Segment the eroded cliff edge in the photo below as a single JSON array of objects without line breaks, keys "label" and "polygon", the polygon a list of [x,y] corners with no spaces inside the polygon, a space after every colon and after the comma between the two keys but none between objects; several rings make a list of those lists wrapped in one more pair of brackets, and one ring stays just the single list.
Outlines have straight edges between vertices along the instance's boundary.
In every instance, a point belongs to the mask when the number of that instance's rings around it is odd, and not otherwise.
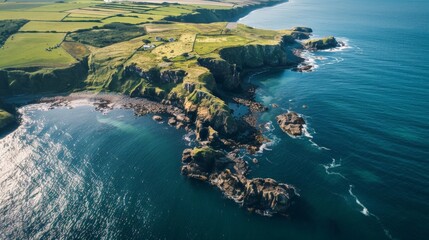
[{"label": "eroded cliff edge", "polygon": [[[215,23],[204,25],[169,23],[158,23],[155,27],[168,29],[161,32],[142,31],[142,35],[132,39],[107,45],[92,46],[77,42],[64,42],[84,51],[82,55],[75,56],[77,63],[61,68],[36,68],[4,69],[0,71],[0,90],[2,94],[42,93],[86,90],[106,92],[116,92],[134,97],[142,97],[179,110],[164,112],[171,115],[169,121],[179,127],[183,126],[189,131],[195,132],[197,147],[185,150],[182,157],[183,166],[181,172],[187,177],[208,183],[218,188],[225,196],[234,200],[249,210],[268,216],[275,214],[288,215],[290,208],[297,199],[296,191],[292,186],[267,178],[247,178],[249,168],[246,162],[237,155],[238,151],[248,151],[253,154],[265,140],[260,130],[255,124],[258,112],[265,111],[266,107],[254,101],[252,87],[243,84],[243,79],[253,72],[271,68],[296,68],[303,60],[298,54],[305,46],[299,40],[308,38],[311,32],[309,28],[297,28],[281,31],[261,30],[242,25],[230,27],[225,23]],[[230,100],[250,107],[250,114],[237,118],[228,106]],[[118,28],[127,30],[129,25],[114,24]],[[176,38],[178,28],[187,29]],[[99,28],[86,31],[93,33],[99,32]],[[211,18],[209,22],[217,21],[222,18]],[[147,113],[151,111],[144,110],[138,113]]]}]

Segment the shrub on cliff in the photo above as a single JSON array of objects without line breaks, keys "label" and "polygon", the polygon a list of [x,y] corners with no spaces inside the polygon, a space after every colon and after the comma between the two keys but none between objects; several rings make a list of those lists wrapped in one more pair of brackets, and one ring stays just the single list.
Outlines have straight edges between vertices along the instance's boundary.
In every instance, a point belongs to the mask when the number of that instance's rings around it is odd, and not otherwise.
[{"label": "shrub on cliff", "polygon": [[111,23],[97,29],[86,30],[78,31],[69,35],[68,38],[70,40],[79,42],[97,47],[104,47],[112,44],[129,40],[146,34],[145,28],[139,26],[125,23]]},{"label": "shrub on cliff", "polygon": [[0,47],[3,46],[3,45],[9,37],[10,36],[17,32],[18,32],[19,29],[29,21],[27,20],[19,19],[17,20],[1,20],[0,23]]}]

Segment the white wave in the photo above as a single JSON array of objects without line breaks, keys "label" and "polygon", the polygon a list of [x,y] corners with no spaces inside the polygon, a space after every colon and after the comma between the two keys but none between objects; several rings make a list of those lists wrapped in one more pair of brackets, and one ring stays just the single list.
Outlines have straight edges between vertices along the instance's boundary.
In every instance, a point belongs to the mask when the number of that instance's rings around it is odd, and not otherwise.
[{"label": "white wave", "polygon": [[303,124],[303,135],[308,138],[311,139],[313,139],[313,137],[310,133],[308,127],[308,125],[307,124]]},{"label": "white wave", "polygon": [[265,151],[272,151],[272,148],[269,148],[276,145],[280,142],[280,138],[279,138],[273,134],[268,134],[270,135],[266,136],[269,140],[268,142],[262,144],[257,152],[257,153],[261,154]]},{"label": "white wave", "polygon": [[353,187],[354,187],[353,185],[349,185],[349,193],[355,200],[355,201],[362,209],[360,212],[366,216],[371,216],[375,218],[378,222],[383,230],[386,236],[390,239],[395,239],[391,234],[389,230],[385,228],[384,224],[381,221],[379,217],[372,213],[367,209],[365,205],[363,205],[357,197],[352,191]]},{"label": "white wave", "polygon": [[329,151],[332,150],[326,147],[321,146],[316,143],[311,139],[309,139],[309,141],[311,144],[311,145],[315,147],[319,150],[324,150]]},{"label": "white wave", "polygon": [[298,69],[299,68],[306,66],[312,66],[311,70],[309,71],[313,71],[318,68],[319,68],[319,65],[317,64],[317,60],[322,60],[321,58],[315,55],[315,53],[307,50],[303,50],[300,55],[304,60],[304,62],[298,65]]},{"label": "white wave", "polygon": [[321,164],[325,169],[326,174],[331,175],[335,175],[339,176],[344,179],[347,180],[347,178],[343,175],[341,173],[330,171],[331,169],[336,168],[341,166],[342,159],[341,158],[338,164],[335,158],[332,158],[332,162],[329,164],[323,165],[325,164]]},{"label": "white wave", "polygon": [[348,191],[350,195],[354,198],[356,203],[361,207],[362,207],[362,210],[360,212],[366,216],[369,216],[374,214],[371,214],[367,208],[362,204],[355,194],[353,194],[352,190],[354,186],[353,185],[349,185],[349,191]]},{"label": "white wave", "polygon": [[276,129],[275,128],[272,121],[270,121],[264,124],[265,131],[266,130],[268,132],[272,132]]},{"label": "white wave", "polygon": [[196,139],[195,132],[192,131],[187,133],[181,138],[186,142],[188,146],[192,146],[196,144]]},{"label": "white wave", "polygon": [[258,151],[257,152],[257,153],[261,153],[261,154],[265,151],[271,151],[273,150],[267,147],[268,145],[268,143],[265,143],[260,146]]}]

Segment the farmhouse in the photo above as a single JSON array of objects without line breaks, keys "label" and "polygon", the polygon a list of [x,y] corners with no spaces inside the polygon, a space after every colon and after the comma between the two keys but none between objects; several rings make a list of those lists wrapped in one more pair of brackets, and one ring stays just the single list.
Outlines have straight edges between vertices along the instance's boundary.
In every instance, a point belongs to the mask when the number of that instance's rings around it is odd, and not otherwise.
[{"label": "farmhouse", "polygon": [[144,51],[149,50],[155,48],[155,45],[153,44],[148,45],[150,44],[145,44],[147,45],[143,45],[143,50],[146,50]]}]

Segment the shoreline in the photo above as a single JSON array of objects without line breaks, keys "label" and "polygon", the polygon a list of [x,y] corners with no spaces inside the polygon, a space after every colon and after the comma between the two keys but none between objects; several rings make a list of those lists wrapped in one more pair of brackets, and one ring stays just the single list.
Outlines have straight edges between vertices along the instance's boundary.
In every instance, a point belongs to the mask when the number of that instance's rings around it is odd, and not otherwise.
[{"label": "shoreline", "polygon": [[[243,64],[243,68],[238,77],[233,77],[232,81],[239,81],[239,88],[234,91],[220,90],[216,93],[221,101],[233,102],[248,107],[250,112],[240,117],[232,117],[224,112],[206,113],[209,109],[205,106],[200,107],[198,102],[207,98],[208,94],[197,90],[193,91],[197,102],[188,99],[184,102],[176,102],[164,99],[155,101],[148,100],[147,96],[138,95],[133,97],[118,93],[109,93],[75,92],[64,96],[51,94],[47,97],[35,97],[33,103],[45,103],[50,104],[49,108],[62,107],[67,107],[70,102],[86,99],[92,103],[97,111],[108,111],[115,108],[131,109],[139,116],[150,114],[168,114],[170,123],[178,128],[183,127],[189,132],[195,133],[197,146],[192,149],[184,149],[182,156],[182,174],[190,178],[206,182],[220,190],[226,198],[232,199],[248,210],[264,216],[282,215],[289,216],[293,206],[299,201],[299,197],[294,186],[277,182],[270,178],[247,178],[250,168],[248,162],[237,155],[241,151],[246,151],[252,155],[258,152],[268,141],[263,134],[262,127],[256,124],[261,113],[270,109],[255,100],[256,87],[248,81],[253,75],[269,71],[273,69],[297,69],[305,60],[297,54],[297,49],[305,47],[297,39],[284,34],[276,47],[270,46],[254,45],[267,49],[258,51],[262,53],[266,51],[282,51],[283,57],[290,60],[275,64],[264,64],[259,67],[250,67]],[[220,63],[207,58],[206,67],[213,76]],[[312,30],[295,30],[301,35],[309,36]],[[235,48],[223,48],[225,54],[231,54]],[[228,131],[223,132],[219,130],[219,126],[228,127]],[[267,6],[265,2],[249,12]],[[170,72],[168,77],[176,77],[177,72]],[[231,64],[222,57],[221,64]],[[287,1],[276,1],[270,6],[286,2]],[[237,51],[244,51],[249,50],[245,48]],[[233,76],[237,73],[234,69]],[[292,56],[292,61],[288,58]]]}]

